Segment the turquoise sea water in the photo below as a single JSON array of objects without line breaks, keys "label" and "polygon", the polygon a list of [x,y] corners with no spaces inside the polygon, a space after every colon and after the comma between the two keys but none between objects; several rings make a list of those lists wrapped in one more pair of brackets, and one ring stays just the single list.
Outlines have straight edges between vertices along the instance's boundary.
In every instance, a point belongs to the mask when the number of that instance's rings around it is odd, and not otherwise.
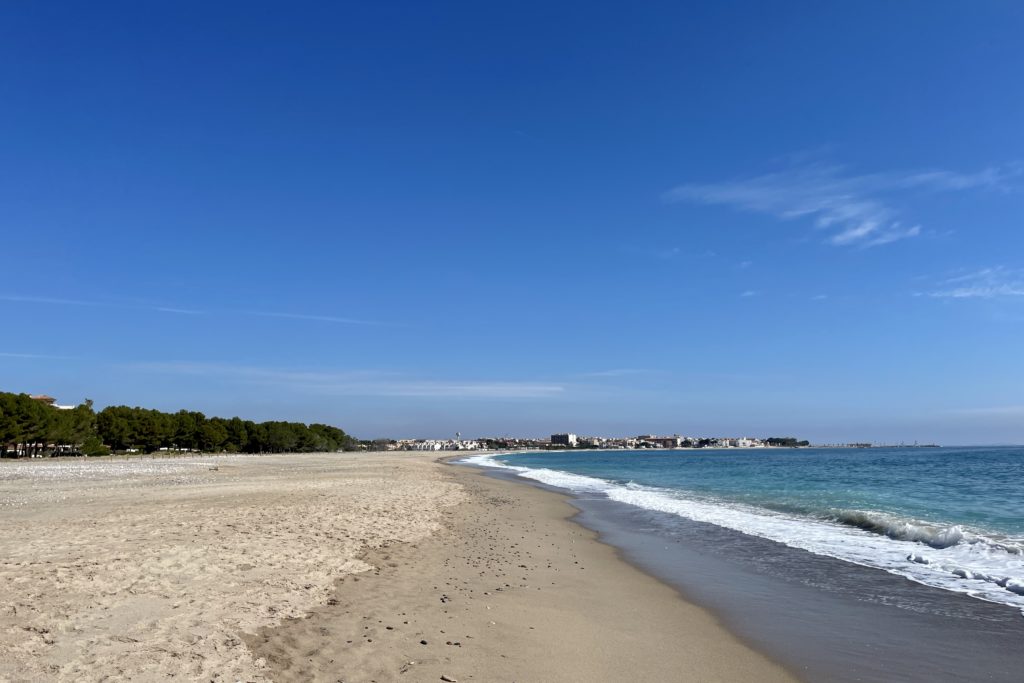
[{"label": "turquoise sea water", "polygon": [[717,525],[812,552],[899,574],[915,581],[1024,609],[1024,447],[990,448],[794,449],[595,451],[536,452],[472,458],[478,464],[510,469],[525,477],[581,494],[606,496],[620,502]]}]

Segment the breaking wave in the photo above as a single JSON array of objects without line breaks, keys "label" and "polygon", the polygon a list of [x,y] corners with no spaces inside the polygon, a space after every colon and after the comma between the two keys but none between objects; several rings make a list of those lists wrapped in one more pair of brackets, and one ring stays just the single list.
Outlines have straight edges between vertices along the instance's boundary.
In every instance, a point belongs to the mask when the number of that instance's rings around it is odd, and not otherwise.
[{"label": "breaking wave", "polygon": [[957,525],[941,525],[874,511],[850,510],[824,510],[819,513],[782,512],[759,507],[697,496],[681,490],[646,486],[630,482],[618,482],[546,468],[529,468],[500,462],[492,455],[478,455],[463,459],[466,464],[510,470],[520,476],[579,494],[603,495],[612,500],[650,510],[672,514],[778,542],[788,546],[897,574],[926,585],[967,594],[977,598],[1013,606],[1024,611],[1024,539],[995,537]]},{"label": "breaking wave", "polygon": [[834,518],[837,522],[867,531],[883,535],[895,540],[918,542],[939,549],[951,547],[965,540],[965,533],[961,525],[941,526],[908,520],[880,513],[855,510],[835,512]]}]

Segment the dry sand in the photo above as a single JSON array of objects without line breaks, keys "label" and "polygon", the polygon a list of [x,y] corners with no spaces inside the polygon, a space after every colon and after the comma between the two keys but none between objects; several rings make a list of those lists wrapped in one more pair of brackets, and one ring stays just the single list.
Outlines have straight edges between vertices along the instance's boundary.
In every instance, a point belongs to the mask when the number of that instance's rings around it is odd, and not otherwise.
[{"label": "dry sand", "polygon": [[470,469],[435,463],[431,455],[368,454],[209,458],[188,460],[67,463],[0,463],[0,680],[116,680],[437,681],[677,681],[792,681],[787,672],[732,637],[710,614],[686,602],[671,589],[621,561],[614,551],[568,519],[575,511],[562,496],[521,484],[495,480]]},{"label": "dry sand", "polygon": [[442,479],[438,466],[425,457],[401,458],[371,455],[293,455],[129,460],[0,462],[0,680],[255,680],[266,680],[266,666],[243,644],[241,636],[289,617],[299,617],[326,602],[336,578],[371,568],[358,555],[387,542],[416,541],[439,529],[440,509],[463,500],[458,485]]}]

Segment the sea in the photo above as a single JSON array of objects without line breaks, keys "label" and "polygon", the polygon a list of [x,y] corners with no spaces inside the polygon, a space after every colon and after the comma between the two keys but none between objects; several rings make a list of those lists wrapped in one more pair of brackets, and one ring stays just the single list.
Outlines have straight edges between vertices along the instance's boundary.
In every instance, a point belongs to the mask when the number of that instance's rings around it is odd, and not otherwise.
[{"label": "sea", "polygon": [[571,494],[581,523],[593,528],[638,566],[677,587],[687,597],[717,613],[736,633],[769,653],[807,680],[840,681],[1024,681],[1024,447],[902,447],[898,448],[850,448],[545,451],[472,456],[462,461],[501,476],[523,479]]}]

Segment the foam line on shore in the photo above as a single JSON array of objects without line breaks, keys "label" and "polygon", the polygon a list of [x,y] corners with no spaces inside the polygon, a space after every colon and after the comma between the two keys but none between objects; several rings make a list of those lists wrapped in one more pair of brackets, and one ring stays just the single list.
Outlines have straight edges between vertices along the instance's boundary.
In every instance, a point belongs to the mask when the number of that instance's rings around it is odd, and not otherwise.
[{"label": "foam line on shore", "polygon": [[803,516],[708,498],[697,498],[682,491],[613,481],[546,468],[530,468],[504,463],[489,454],[462,459],[466,464],[510,470],[523,477],[579,494],[602,495],[612,500],[642,508],[675,515],[779,542],[787,546],[890,572],[923,584],[1018,608],[1024,612],[1024,556],[1020,539],[993,538],[955,525],[943,526],[871,511],[847,510],[832,511],[828,517]]}]

